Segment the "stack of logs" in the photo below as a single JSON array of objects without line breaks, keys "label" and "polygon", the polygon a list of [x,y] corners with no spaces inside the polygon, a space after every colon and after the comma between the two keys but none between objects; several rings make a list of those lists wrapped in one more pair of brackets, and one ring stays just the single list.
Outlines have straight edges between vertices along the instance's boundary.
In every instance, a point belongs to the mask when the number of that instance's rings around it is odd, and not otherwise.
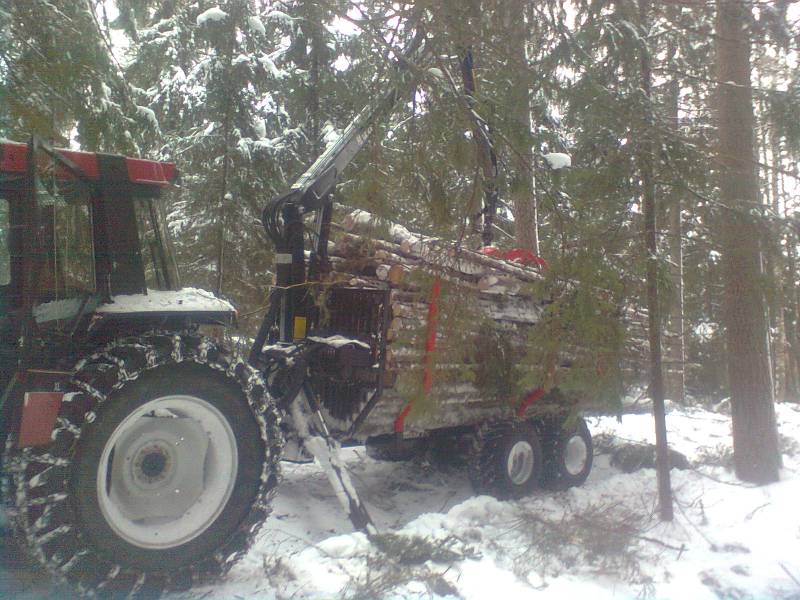
[{"label": "stack of logs", "polygon": [[337,228],[341,230],[331,251],[332,277],[348,281],[352,287],[374,287],[377,282],[388,284],[392,291],[392,306],[393,316],[388,335],[389,341],[396,339],[399,332],[426,321],[428,306],[427,295],[410,275],[416,271],[438,276],[458,290],[459,298],[443,298],[442,303],[471,301],[484,315],[511,332],[537,323],[542,311],[543,302],[532,295],[530,284],[543,280],[542,275],[532,267],[494,258],[466,248],[458,248],[451,242],[413,234],[403,226],[382,222],[363,210],[348,213]]},{"label": "stack of logs", "polygon": [[[355,211],[347,214],[334,228],[336,232],[329,251],[332,271],[329,278],[360,288],[390,287],[391,291],[392,313],[386,341],[390,343],[387,369],[421,379],[423,359],[421,341],[426,334],[430,289],[423,290],[414,274],[423,273],[440,278],[447,289],[438,302],[446,310],[458,305],[468,305],[505,337],[521,347],[525,345],[529,329],[539,320],[547,300],[534,295],[532,284],[544,280],[538,268],[495,258],[470,249],[457,247],[453,242],[414,234],[403,226],[383,221],[364,211]],[[461,381],[435,386],[433,394],[438,405],[448,404],[452,407],[483,403],[480,392],[472,383]],[[441,324],[436,333],[439,352],[436,380],[441,378],[442,370],[464,368],[464,339],[448,342],[449,333]],[[386,418],[396,415],[406,401],[397,390],[384,393],[386,400],[378,404],[387,411]],[[485,347],[485,352],[496,352],[497,348]]]}]

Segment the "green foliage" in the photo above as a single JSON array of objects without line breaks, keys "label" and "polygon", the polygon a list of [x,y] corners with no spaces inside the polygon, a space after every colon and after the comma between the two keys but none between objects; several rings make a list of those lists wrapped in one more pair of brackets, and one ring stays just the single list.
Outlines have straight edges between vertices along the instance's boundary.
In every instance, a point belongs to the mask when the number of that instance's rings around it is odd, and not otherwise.
[{"label": "green foliage", "polygon": [[[493,349],[492,340],[483,337],[485,318],[473,301],[474,294],[455,283],[442,279],[440,283],[441,289],[438,305],[436,348],[426,357],[426,345],[430,324],[427,318],[412,329],[403,331],[399,339],[393,343],[393,348],[412,349],[421,359],[417,368],[407,370],[399,374],[397,386],[401,393],[412,404],[411,419],[421,419],[439,410],[439,401],[453,396],[453,387],[469,383],[479,385],[477,371],[486,367],[473,362],[477,354],[488,358]],[[413,283],[420,286],[422,297],[430,300],[436,275],[419,270],[410,278]],[[430,393],[425,393],[423,382],[426,360],[432,375],[432,387]]]},{"label": "green foliage", "polygon": [[126,153],[139,152],[139,134],[150,125],[138,110],[130,89],[122,78],[109,52],[92,2],[30,0],[10,3],[7,8],[0,8],[0,125],[0,135],[24,141],[33,133],[63,145],[74,138],[84,149]]},{"label": "green foliage", "polygon": [[476,329],[476,343],[473,350],[474,374],[474,382],[482,397],[491,401],[517,404],[523,395],[524,370],[522,363],[525,356],[525,349],[520,347],[510,334],[498,329],[495,324],[485,321]]},{"label": "green foliage", "polygon": [[625,356],[625,331],[619,315],[619,285],[612,273],[604,272],[594,257],[587,253],[579,253],[568,260],[553,266],[546,279],[539,287],[550,292],[551,302],[546,306],[541,320],[531,332],[526,363],[532,368],[526,379],[527,387],[543,386],[547,389],[556,386],[567,396],[580,399],[583,404],[608,410],[617,408],[623,392],[622,366]]},{"label": "green foliage", "polygon": [[450,563],[468,557],[475,557],[475,552],[468,548],[458,551],[454,550],[454,546],[461,546],[455,538],[446,538],[442,540],[434,540],[420,536],[410,536],[391,533],[384,533],[371,537],[370,541],[377,549],[398,563],[404,565],[420,565],[430,561],[441,563]]}]

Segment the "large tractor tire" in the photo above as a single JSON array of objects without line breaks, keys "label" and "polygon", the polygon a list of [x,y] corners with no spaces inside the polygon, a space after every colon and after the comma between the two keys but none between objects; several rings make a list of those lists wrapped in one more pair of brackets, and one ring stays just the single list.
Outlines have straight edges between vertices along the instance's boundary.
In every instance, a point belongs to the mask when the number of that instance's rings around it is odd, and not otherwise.
[{"label": "large tractor tire", "polygon": [[68,582],[86,595],[151,598],[219,578],[247,548],[270,511],[270,502],[279,480],[278,464],[282,446],[278,414],[258,373],[209,339],[189,334],[156,333],[118,341],[78,363],[71,381],[72,391],[64,397],[50,446],[16,449],[11,435],[4,462],[4,481],[14,529],[32,554],[60,580]]},{"label": "large tractor tire", "polygon": [[476,432],[472,455],[468,469],[473,488],[477,493],[491,495],[501,499],[518,498],[528,495],[539,485],[543,464],[542,452],[538,435],[534,427],[526,422],[499,421],[484,424]]},{"label": "large tractor tire", "polygon": [[588,477],[593,465],[593,447],[591,434],[585,421],[581,416],[570,420],[568,426],[561,422],[554,423],[548,430],[545,436],[544,450],[545,460],[543,479],[543,485],[551,489],[562,490],[582,485]]}]

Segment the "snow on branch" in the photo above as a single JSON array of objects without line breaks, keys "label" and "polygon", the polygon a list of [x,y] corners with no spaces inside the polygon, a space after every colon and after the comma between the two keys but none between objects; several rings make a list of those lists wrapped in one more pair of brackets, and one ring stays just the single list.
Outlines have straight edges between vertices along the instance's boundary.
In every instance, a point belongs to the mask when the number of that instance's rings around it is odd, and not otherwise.
[{"label": "snow on branch", "polygon": [[226,13],[217,6],[210,8],[197,16],[196,21],[196,26],[202,26],[209,22],[218,22],[227,18],[228,14]]},{"label": "snow on branch", "polygon": [[543,157],[548,164],[549,167],[554,170],[559,170],[563,168],[571,167],[571,158],[568,154],[556,152],[552,152],[544,155]]}]

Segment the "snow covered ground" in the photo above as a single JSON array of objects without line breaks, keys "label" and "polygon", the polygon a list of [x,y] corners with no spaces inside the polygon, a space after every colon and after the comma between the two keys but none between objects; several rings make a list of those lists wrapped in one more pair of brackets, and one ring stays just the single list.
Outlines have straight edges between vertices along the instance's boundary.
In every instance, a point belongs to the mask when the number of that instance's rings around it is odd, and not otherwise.
[{"label": "snow covered ground", "polygon": [[[596,455],[594,471],[583,487],[565,492],[541,492],[523,501],[502,502],[488,497],[473,497],[464,471],[456,468],[444,470],[423,463],[395,464],[373,461],[359,448],[344,451],[356,482],[381,530],[399,534],[381,541],[385,552],[351,529],[322,473],[314,465],[285,465],[285,480],[271,516],[251,553],[231,572],[227,582],[212,589],[194,590],[189,598],[456,598],[471,599],[560,598],[800,598],[800,407],[778,405],[779,426],[786,451],[781,483],[759,488],[741,484],[725,466],[731,459],[730,417],[701,409],[671,410],[668,419],[671,446],[686,455],[696,468],[684,471],[672,470],[676,519],[667,525],[658,521],[654,470],[648,468],[629,475],[610,465],[609,454]],[[653,421],[649,415],[625,415],[621,423],[610,417],[589,419],[593,435],[607,434],[628,440],[653,441]]]},{"label": "snow covered ground", "polygon": [[186,600],[226,598],[289,599],[399,599],[444,598],[482,599],[551,598],[800,598],[800,407],[785,404],[777,406],[780,431],[785,451],[781,483],[758,488],[739,483],[726,467],[731,461],[730,417],[701,409],[672,409],[668,416],[670,444],[688,457],[694,469],[672,472],[676,518],[670,525],[658,520],[654,470],[646,469],[627,475],[612,465],[606,450],[620,440],[653,441],[651,416],[627,414],[619,424],[614,417],[589,418],[590,427],[600,443],[593,472],[583,487],[565,492],[540,492],[524,500],[503,502],[487,497],[473,497],[464,469],[434,467],[424,462],[397,464],[373,461],[359,447],[343,451],[356,483],[381,531],[392,533],[371,544],[363,534],[353,532],[322,472],[316,466],[284,464],[284,478],[271,515],[251,552],[234,568],[224,583],[174,597]]}]

